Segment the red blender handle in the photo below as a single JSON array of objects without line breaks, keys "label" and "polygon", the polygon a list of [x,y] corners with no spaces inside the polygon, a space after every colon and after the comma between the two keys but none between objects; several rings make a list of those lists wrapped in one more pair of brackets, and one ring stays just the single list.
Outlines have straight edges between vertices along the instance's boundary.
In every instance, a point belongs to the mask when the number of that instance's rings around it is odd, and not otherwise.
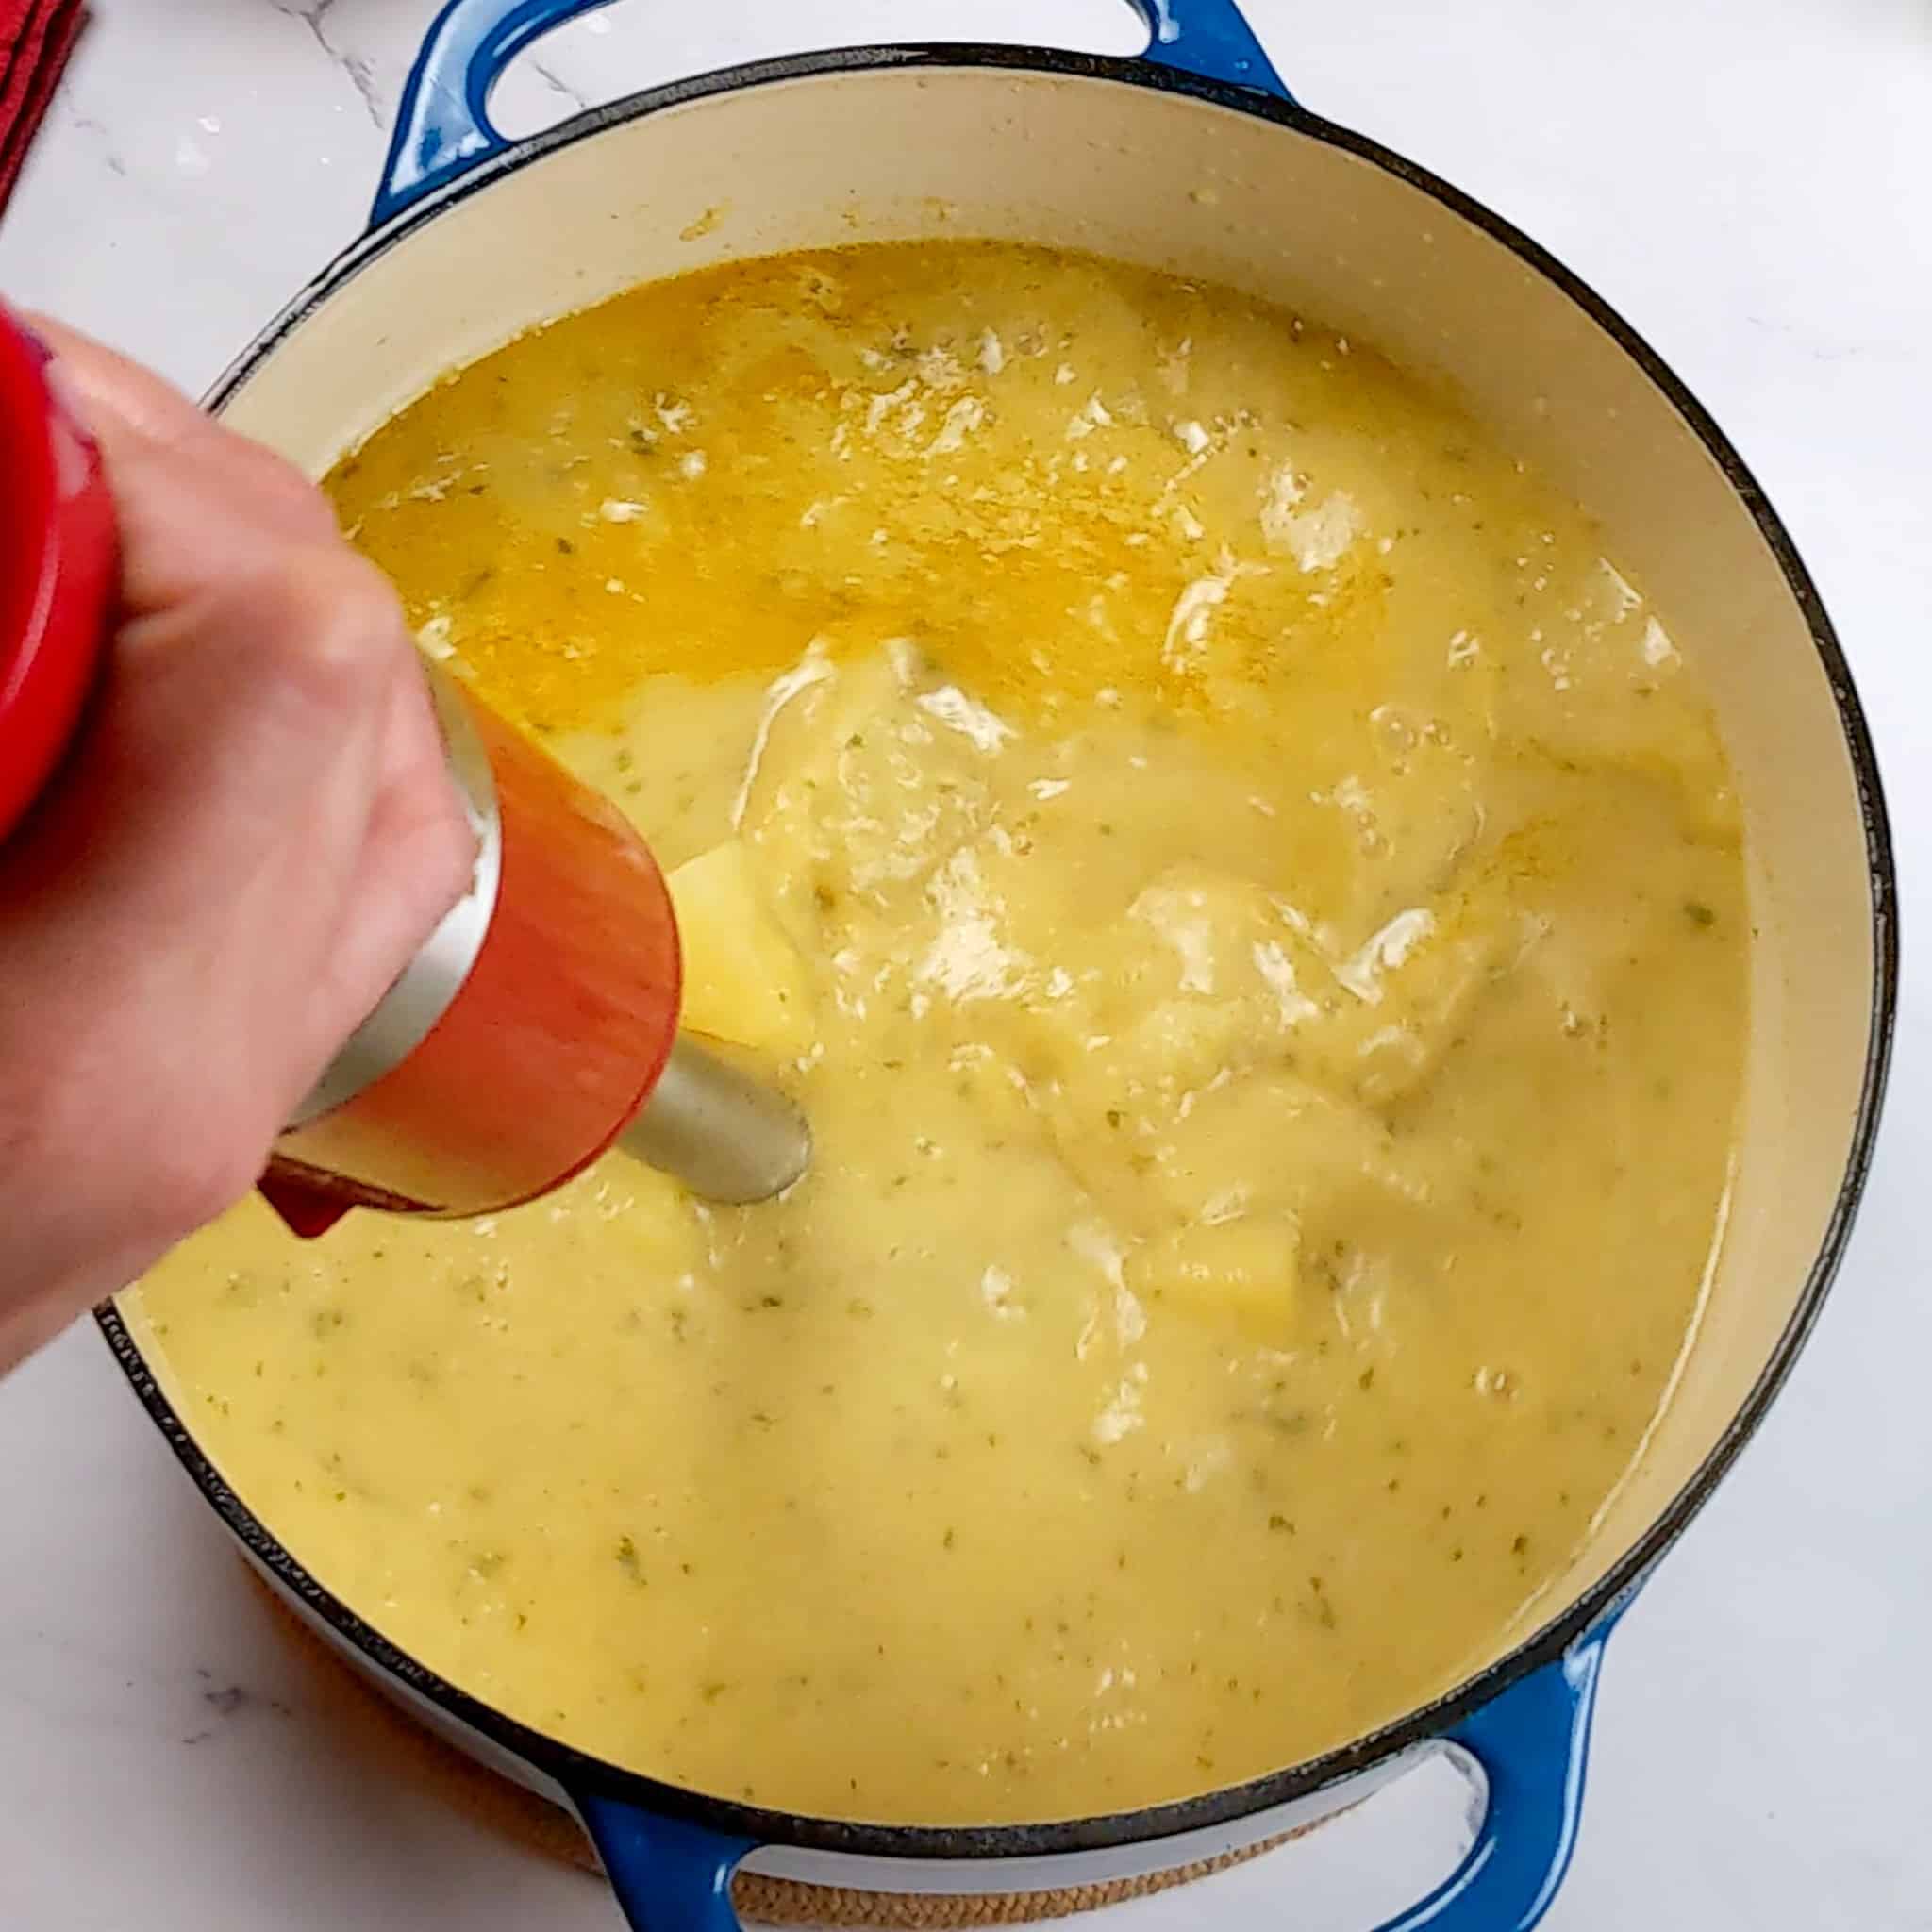
[{"label": "red blender handle", "polygon": [[101,662],[118,561],[115,510],[97,449],[61,398],[48,351],[0,305],[0,842],[17,828],[62,761],[76,733]]},{"label": "red blender handle", "polygon": [[418,1040],[380,1044],[385,1012],[380,1007],[324,1080],[346,1074],[341,1097],[279,1137],[261,1191],[296,1234],[312,1237],[357,1205],[442,1218],[480,1215],[520,1205],[562,1184],[602,1154],[645,1108],[676,1041],[682,975],[677,928],[668,889],[650,851],[617,808],[467,693],[433,674],[454,774],[479,835],[479,862],[471,891],[392,990],[386,1006],[420,998],[411,980],[441,980],[441,1011]]}]

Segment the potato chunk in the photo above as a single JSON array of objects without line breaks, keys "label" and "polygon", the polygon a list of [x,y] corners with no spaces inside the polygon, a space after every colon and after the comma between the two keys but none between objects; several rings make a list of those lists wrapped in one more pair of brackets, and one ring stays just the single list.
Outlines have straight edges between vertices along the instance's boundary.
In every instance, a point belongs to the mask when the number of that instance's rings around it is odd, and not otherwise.
[{"label": "potato chunk", "polygon": [[1151,1303],[1228,1315],[1279,1343],[1293,1324],[1300,1233],[1292,1214],[1265,1213],[1220,1221],[1203,1220],[1137,1250],[1127,1259],[1124,1275],[1132,1291]]},{"label": "potato chunk", "polygon": [[683,945],[685,974],[682,1020],[686,1027],[755,1049],[795,1055],[808,1046],[812,1032],[810,998],[802,960],[760,895],[749,853],[740,841],[729,840],[679,867],[667,877]]}]

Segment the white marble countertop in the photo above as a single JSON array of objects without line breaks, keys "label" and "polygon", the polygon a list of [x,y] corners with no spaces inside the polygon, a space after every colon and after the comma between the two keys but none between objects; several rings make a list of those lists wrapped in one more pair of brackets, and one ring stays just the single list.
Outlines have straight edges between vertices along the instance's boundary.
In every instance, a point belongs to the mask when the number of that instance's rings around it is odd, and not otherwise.
[{"label": "white marble countertop", "polygon": [[[1926,909],[1919,858],[1932,833],[1932,24],[1924,0],[1364,1],[1347,7],[1252,0],[1251,17],[1306,101],[1414,155],[1522,224],[1620,307],[1714,410],[1783,512],[1822,587],[1874,717],[1902,854],[1907,940]],[[1558,1932],[1932,1927],[1932,1840],[1922,1815],[1932,1673],[1922,1627],[1932,1591],[1932,1316],[1908,1211],[1932,1160],[1924,955],[1909,952],[1890,1113],[1864,1216],[1823,1327],[1757,1441],[1625,1623],[1609,1651],[1585,1832],[1570,1883],[1547,1923]],[[515,1852],[350,1747],[322,1717],[224,1541],[86,1328],[0,1388],[0,1925],[22,1932],[308,1932],[611,1927],[613,1909],[593,1883]],[[404,66],[433,0],[96,0],[97,14],[0,234],[0,290],[90,327],[198,389],[360,224]],[[761,54],[889,36],[1044,39],[1126,51],[1133,25],[1116,0],[710,0],[701,10],[629,1],[558,38],[506,86],[503,117],[520,131],[627,87]],[[1421,1892],[1456,1845],[1455,1780],[1424,1774],[1310,1840],[1205,1885],[1115,1911],[1116,1927],[1267,1922],[1353,1932]]]}]

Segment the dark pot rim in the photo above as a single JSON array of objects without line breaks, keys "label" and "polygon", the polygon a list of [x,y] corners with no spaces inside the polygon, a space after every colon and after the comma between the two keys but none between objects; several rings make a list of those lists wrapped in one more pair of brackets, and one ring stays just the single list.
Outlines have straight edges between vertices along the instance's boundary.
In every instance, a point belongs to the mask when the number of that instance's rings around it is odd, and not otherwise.
[{"label": "dark pot rim", "polygon": [[1862,806],[1875,966],[1873,1005],[1857,1115],[1842,1182],[1799,1301],[1751,1391],[1709,1454],[1638,1542],[1571,1607],[1479,1674],[1377,1731],[1315,1758],[1193,1798],[1085,1819],[974,1827],[877,1824],[796,1815],[724,1800],[633,1773],[554,1740],[483,1704],[396,1648],[307,1572],[228,1487],[166,1397],[118,1311],[105,1304],[96,1315],[108,1341],[141,1401],[210,1506],[266,1572],[319,1622],[369,1662],[572,1793],[599,1793],[742,1839],[858,1857],[937,1860],[1024,1857],[1097,1851],[1222,1825],[1303,1799],[1432,1740],[1615,1615],[1693,1518],[1757,1426],[1808,1337],[1841,1258],[1869,1168],[1891,1054],[1898,980],[1896,887],[1890,828],[1871,736],[1839,641],[1789,534],[1738,453],[1683,383],[1612,308],[1537,243],[1468,195],[1383,146],[1280,99],[1138,60],[1035,48],[968,44],[858,47],[756,62],[642,91],[515,143],[421,200],[345,251],[278,316],[223,376],[207,401],[218,410],[283,340],[352,277],[445,211],[558,148],[671,107],[785,81],[881,70],[991,69],[1093,80],[1191,97],[1343,150],[1418,189],[1492,237],[1565,294],[1641,368],[1696,435],[1752,516],[1805,617],[1833,695]]}]

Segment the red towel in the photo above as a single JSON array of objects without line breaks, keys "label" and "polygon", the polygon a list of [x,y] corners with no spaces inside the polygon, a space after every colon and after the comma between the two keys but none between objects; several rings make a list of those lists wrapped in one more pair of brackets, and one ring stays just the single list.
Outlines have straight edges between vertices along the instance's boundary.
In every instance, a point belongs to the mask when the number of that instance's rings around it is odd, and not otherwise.
[{"label": "red towel", "polygon": [[0,0],[0,208],[4,208],[68,56],[86,17],[83,0]]}]

